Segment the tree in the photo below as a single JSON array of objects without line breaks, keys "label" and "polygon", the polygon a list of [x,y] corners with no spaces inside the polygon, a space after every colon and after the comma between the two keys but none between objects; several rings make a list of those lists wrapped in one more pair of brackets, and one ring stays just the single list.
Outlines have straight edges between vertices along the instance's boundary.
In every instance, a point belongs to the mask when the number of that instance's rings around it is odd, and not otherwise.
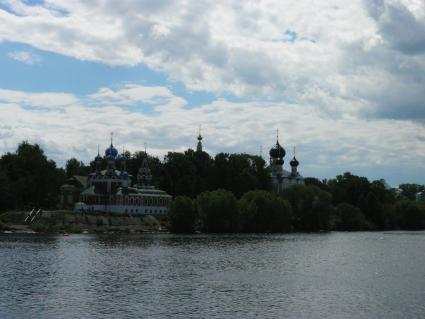
[{"label": "tree", "polygon": [[65,169],[66,175],[68,178],[77,175],[83,175],[81,176],[88,175],[90,172],[90,166],[85,166],[85,164],[81,161],[79,161],[75,158],[71,158],[66,162]]},{"label": "tree", "polygon": [[221,188],[226,189],[234,193],[236,197],[240,198],[246,192],[257,189],[269,190],[271,189],[270,178],[268,171],[265,166],[265,162],[261,157],[247,154],[234,154],[218,153],[214,160],[215,181],[214,182],[215,188]]},{"label": "tree", "polygon": [[336,223],[335,227],[337,230],[348,231],[354,231],[363,230],[367,228],[367,223],[362,211],[359,208],[347,203],[342,203],[337,206],[335,211],[336,213]]},{"label": "tree", "polygon": [[1,166],[0,167],[0,212],[5,209],[13,207],[14,202],[10,192],[10,183],[7,174],[6,170]]},{"label": "tree", "polygon": [[424,185],[414,184],[405,183],[399,185],[399,189],[401,189],[401,194],[406,198],[411,200],[415,200],[415,197],[417,193],[424,190],[425,188],[425,186]]},{"label": "tree", "polygon": [[400,226],[402,229],[413,230],[420,230],[425,229],[425,208],[423,204],[420,204],[413,201],[406,200],[398,202],[395,209],[399,218],[400,222]]},{"label": "tree", "polygon": [[245,193],[239,201],[240,217],[240,222],[242,231],[247,232],[287,232],[291,230],[291,208],[289,202],[284,200],[274,193],[260,190]]},{"label": "tree", "polygon": [[331,229],[331,223],[333,210],[332,203],[332,194],[322,190],[315,186],[302,186],[298,185],[284,190],[282,197],[290,202],[293,210],[293,222],[296,231],[307,231],[311,232]]},{"label": "tree", "polygon": [[175,233],[193,233],[198,219],[198,216],[195,202],[190,198],[186,196],[178,196],[170,203],[168,213],[170,224],[171,231]]},{"label": "tree", "polygon": [[366,196],[361,198],[358,205],[363,212],[367,220],[373,224],[376,228],[381,229],[386,229],[386,220],[384,214],[382,203],[378,199],[376,195],[372,192],[368,192]]},{"label": "tree", "polygon": [[213,233],[225,233],[238,231],[238,203],[233,193],[222,189],[201,193],[197,198],[197,205],[201,223],[201,227],[203,231]]},{"label": "tree", "polygon": [[370,183],[366,177],[362,177],[356,176],[348,172],[347,172],[342,175],[338,175],[335,179],[331,179],[327,181],[327,186],[329,187],[329,191],[332,195],[334,205],[344,202],[348,203],[355,206],[359,203],[360,198],[365,197],[370,191]]},{"label": "tree", "polygon": [[65,174],[63,170],[56,168],[56,164],[52,161],[47,159],[42,149],[37,144],[33,145],[26,142],[22,142],[15,153],[8,153],[2,156],[0,160],[0,164],[8,182],[9,193],[14,203],[9,203],[12,207],[21,208],[25,206],[50,207],[54,207],[58,200],[59,192],[59,186],[65,182]]}]

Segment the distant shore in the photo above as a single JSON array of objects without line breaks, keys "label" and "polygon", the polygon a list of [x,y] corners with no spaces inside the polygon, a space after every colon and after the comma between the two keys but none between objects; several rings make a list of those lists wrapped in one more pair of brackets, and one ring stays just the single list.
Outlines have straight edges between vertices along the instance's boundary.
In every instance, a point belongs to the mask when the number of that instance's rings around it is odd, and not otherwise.
[{"label": "distant shore", "polygon": [[163,216],[142,215],[138,216],[122,214],[111,214],[101,213],[97,214],[79,213],[63,210],[53,210],[49,211],[43,211],[39,219],[30,224],[24,222],[25,218],[29,212],[19,211],[10,211],[0,214],[0,231],[8,233],[61,233],[65,232],[70,233],[139,233],[168,232],[168,225],[167,218]]}]

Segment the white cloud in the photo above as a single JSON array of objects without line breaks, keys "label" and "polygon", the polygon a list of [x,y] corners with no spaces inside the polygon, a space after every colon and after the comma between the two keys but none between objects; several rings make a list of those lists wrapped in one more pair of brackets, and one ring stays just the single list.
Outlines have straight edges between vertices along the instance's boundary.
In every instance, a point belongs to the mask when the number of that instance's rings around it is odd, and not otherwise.
[{"label": "white cloud", "polygon": [[[392,184],[403,181],[419,181],[425,177],[421,170],[425,157],[425,128],[420,124],[407,120],[369,120],[353,117],[333,118],[320,111],[314,105],[267,102],[233,103],[222,99],[190,109],[185,107],[183,100],[165,87],[149,87],[129,84],[114,90],[103,88],[92,94],[79,97],[64,93],[35,93],[5,90],[0,90],[0,123],[4,123],[0,128],[0,152],[13,151],[22,139],[40,143],[46,150],[47,154],[62,163],[67,159],[75,156],[87,162],[97,153],[97,144],[107,148],[109,132],[115,131],[115,144],[120,150],[122,146],[131,151],[140,150],[146,141],[150,152],[161,157],[169,150],[181,151],[195,146],[198,125],[202,123],[205,149],[212,154],[220,152],[246,152],[258,154],[262,144],[266,159],[269,147],[275,143],[275,129],[280,128],[280,141],[287,150],[286,165],[288,164],[292,148],[296,144],[301,173],[308,176],[331,177],[347,170],[373,178],[386,177]],[[154,114],[147,112],[138,112],[120,103],[122,97],[143,102],[162,98],[169,101],[179,101],[172,107],[158,108]],[[39,95],[51,102],[50,108],[39,108]],[[119,102],[114,103],[110,96]]]},{"label": "white cloud", "polygon": [[74,105],[78,103],[78,98],[72,94],[64,93],[31,93],[19,91],[9,90],[0,89],[0,102],[13,103],[18,104],[22,106],[28,106],[34,108],[52,108],[58,110],[62,108],[70,105]]},{"label": "white cloud", "polygon": [[95,93],[90,95],[90,98],[94,101],[100,102],[101,104],[105,104],[107,102],[115,104],[128,106],[141,105],[154,106],[155,110],[168,109],[175,107],[180,107],[187,103],[184,99],[176,96],[166,87],[158,86],[145,86],[130,84],[128,84],[116,90],[113,90],[109,88],[101,88]]},{"label": "white cloud", "polygon": [[136,65],[142,63],[154,70],[163,71],[173,80],[182,81],[189,89],[229,93],[256,100],[284,100],[313,105],[335,116],[357,115],[390,118],[407,118],[424,121],[425,79],[425,12],[424,2],[420,0],[364,0],[344,1],[337,0],[319,1],[203,1],[104,1],[100,3],[88,1],[47,0],[44,5],[28,5],[16,0],[8,0],[10,12],[0,9],[0,40],[27,43],[37,48],[85,60],[96,61],[112,65]]},{"label": "white cloud", "polygon": [[8,56],[13,59],[24,63],[27,64],[32,65],[41,62],[41,57],[39,57],[39,56],[27,51],[14,51],[8,53]]}]

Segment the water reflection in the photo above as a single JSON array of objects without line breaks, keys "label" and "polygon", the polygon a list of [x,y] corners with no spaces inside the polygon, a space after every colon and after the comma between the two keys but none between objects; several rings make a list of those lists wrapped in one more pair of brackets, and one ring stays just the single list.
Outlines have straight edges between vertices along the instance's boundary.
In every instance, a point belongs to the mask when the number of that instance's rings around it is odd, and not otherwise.
[{"label": "water reflection", "polygon": [[350,318],[391,318],[420,317],[425,311],[423,300],[425,293],[425,232],[385,232],[379,233],[340,233],[273,235],[157,235],[73,235],[69,237],[29,235],[0,235],[0,318],[138,318],[142,317],[157,318]]}]

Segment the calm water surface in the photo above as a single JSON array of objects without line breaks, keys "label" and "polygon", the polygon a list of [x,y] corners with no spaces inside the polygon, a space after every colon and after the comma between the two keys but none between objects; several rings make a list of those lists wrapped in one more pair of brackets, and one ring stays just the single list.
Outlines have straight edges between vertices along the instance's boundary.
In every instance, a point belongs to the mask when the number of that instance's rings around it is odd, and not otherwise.
[{"label": "calm water surface", "polygon": [[204,235],[187,236],[157,235],[100,236],[94,235],[49,236],[33,235],[0,235],[0,318],[388,318],[425,318],[425,232],[370,232],[366,233],[293,234],[289,235],[228,235],[224,236]]}]

